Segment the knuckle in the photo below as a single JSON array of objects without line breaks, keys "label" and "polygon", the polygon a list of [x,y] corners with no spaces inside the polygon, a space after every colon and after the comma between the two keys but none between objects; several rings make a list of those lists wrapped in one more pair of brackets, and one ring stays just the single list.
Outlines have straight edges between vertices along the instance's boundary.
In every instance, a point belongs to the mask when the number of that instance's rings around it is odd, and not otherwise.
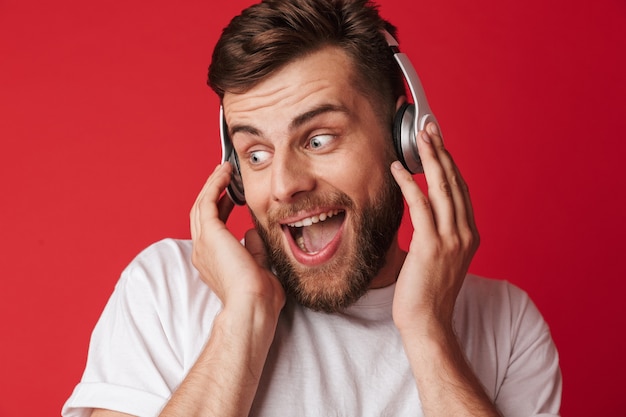
[{"label": "knuckle", "polygon": [[459,174],[455,172],[450,176],[450,180],[449,180],[452,186],[458,189],[459,189],[464,193],[469,193],[469,189],[466,183],[463,179]]},{"label": "knuckle", "polygon": [[451,176],[450,181],[452,185],[458,188],[463,188],[463,182],[459,175],[455,173]]},{"label": "knuckle", "polygon": [[474,244],[474,237],[473,233],[469,230],[467,230],[463,232],[462,231],[461,236],[462,246],[465,248],[471,248]]},{"label": "knuckle", "polygon": [[474,232],[473,237],[473,248],[476,249],[480,246],[481,240],[480,236],[478,232]]},{"label": "knuckle", "polygon": [[462,251],[463,245],[462,246],[462,241],[459,235],[455,234],[452,234],[447,240],[447,251],[452,254],[456,254]]},{"label": "knuckle", "polygon": [[442,181],[439,185],[439,189],[447,196],[451,196],[452,193],[450,183],[447,181]]},{"label": "knuckle", "polygon": [[477,231],[472,230],[468,229],[462,234],[463,247],[468,251],[475,251],[479,247],[480,243],[480,237]]},{"label": "knuckle", "polygon": [[422,197],[417,197],[414,202],[416,207],[419,208],[430,211],[432,209],[430,201],[424,196],[420,196]]}]

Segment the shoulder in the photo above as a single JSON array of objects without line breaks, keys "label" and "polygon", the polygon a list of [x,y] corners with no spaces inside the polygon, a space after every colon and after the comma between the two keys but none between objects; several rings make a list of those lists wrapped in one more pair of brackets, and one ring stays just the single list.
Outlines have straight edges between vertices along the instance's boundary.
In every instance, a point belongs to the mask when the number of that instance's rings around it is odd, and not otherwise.
[{"label": "shoulder", "polygon": [[[174,357],[193,357],[201,345],[203,339],[198,339],[197,335],[206,335],[210,330],[214,318],[221,309],[222,305],[219,299],[203,281],[191,261],[192,241],[169,239],[165,239],[151,245],[138,254],[130,263],[123,272],[94,331],[95,335],[103,335],[100,339],[115,340],[118,345],[132,344],[128,349],[135,350],[146,349],[152,352],[162,352],[170,344]],[[137,340],[143,340],[138,345]]]},{"label": "shoulder", "polygon": [[219,307],[219,302],[216,297],[203,281],[191,261],[192,242],[190,240],[164,239],[151,245],[139,253],[124,270],[116,286],[115,292],[128,303],[132,303],[134,310],[145,309],[149,311],[168,311],[170,315],[178,312],[188,314],[198,314],[208,305]]},{"label": "shoulder", "polygon": [[485,278],[470,274],[466,278],[466,279],[457,301],[457,307],[459,314],[479,313],[483,315],[492,313],[496,313],[499,317],[505,312],[517,315],[520,314],[533,314],[536,309],[530,298],[526,292],[512,283],[505,281]]},{"label": "shoulder", "polygon": [[541,410],[558,410],[561,383],[558,361],[558,353],[551,337],[549,328],[539,311],[526,292],[509,282],[489,279],[468,275],[458,298],[455,313],[455,329],[468,359],[477,375],[493,399],[497,398],[497,402],[505,415],[529,415],[540,414]]},{"label": "shoulder", "polygon": [[197,272],[191,262],[191,240],[163,239],[147,247],[136,256],[123,271],[118,286],[140,285],[150,287],[154,289],[161,287],[178,287],[191,284],[199,279]]},{"label": "shoulder", "polygon": [[191,260],[192,240],[186,240],[167,238],[154,243],[143,250],[132,260],[127,269],[137,267],[152,269],[163,267],[178,267],[186,270],[191,265],[190,258]]},{"label": "shoulder", "polygon": [[177,387],[196,360],[212,327],[212,322],[221,307],[220,301],[204,283],[191,263],[191,241],[165,239],[151,245],[137,255],[124,270],[92,333],[86,369],[81,382],[66,405],[66,412],[73,408],[83,410],[94,407],[108,408],[138,415],[155,415],[172,392],[173,387]]},{"label": "shoulder", "polygon": [[[548,327],[536,306],[526,292],[510,282],[484,278],[473,275],[468,275],[457,300],[455,319],[460,329],[475,329],[479,326],[484,330],[489,329],[500,338],[505,337],[515,344],[517,337],[539,337],[544,333],[549,333]],[[471,333],[466,336],[471,337]]]},{"label": "shoulder", "polygon": [[467,346],[490,345],[492,353],[496,353],[508,362],[519,352],[527,351],[528,347],[539,342],[552,345],[549,327],[527,293],[518,287],[506,281],[488,279],[469,275],[458,298],[455,313],[455,324],[460,340]]}]

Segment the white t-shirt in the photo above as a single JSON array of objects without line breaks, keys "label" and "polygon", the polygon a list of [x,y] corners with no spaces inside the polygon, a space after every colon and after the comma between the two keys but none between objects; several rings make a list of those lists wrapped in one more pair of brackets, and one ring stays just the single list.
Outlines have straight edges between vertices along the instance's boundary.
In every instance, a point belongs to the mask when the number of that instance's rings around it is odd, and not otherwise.
[{"label": "white t-shirt", "polygon": [[[86,369],[82,378],[63,408],[63,417],[88,416],[92,408],[103,408],[140,416],[156,416],[195,362],[211,331],[213,320],[222,307],[221,302],[202,281],[191,262],[191,242],[169,239],[154,244],[143,252],[126,268],[93,332]],[[315,312],[288,301],[282,313],[251,412],[251,416],[423,416],[418,393],[400,338],[391,316],[394,285],[382,289],[372,290],[340,315]],[[511,284],[468,275],[457,301],[455,313],[455,327],[470,364],[490,397],[505,416],[559,415],[561,379],[557,353],[548,328],[537,309],[525,293]]]}]

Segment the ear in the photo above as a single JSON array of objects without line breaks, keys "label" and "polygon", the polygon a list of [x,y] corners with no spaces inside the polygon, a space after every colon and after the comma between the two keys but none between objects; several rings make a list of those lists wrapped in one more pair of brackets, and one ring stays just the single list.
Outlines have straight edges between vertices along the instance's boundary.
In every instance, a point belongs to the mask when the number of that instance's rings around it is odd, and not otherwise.
[{"label": "ear", "polygon": [[403,104],[407,102],[407,100],[406,96],[402,95],[403,96],[399,96],[396,102],[396,105],[395,112],[399,112],[398,111]]}]

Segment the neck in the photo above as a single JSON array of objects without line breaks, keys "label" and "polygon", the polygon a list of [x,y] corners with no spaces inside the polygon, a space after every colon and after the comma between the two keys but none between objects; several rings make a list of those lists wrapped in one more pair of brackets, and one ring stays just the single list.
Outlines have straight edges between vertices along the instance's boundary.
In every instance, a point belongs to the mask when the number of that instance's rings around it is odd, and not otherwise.
[{"label": "neck", "polygon": [[396,282],[397,278],[404,263],[407,253],[400,248],[396,237],[386,255],[384,265],[372,281],[369,287],[371,289],[382,288],[390,285]]}]

